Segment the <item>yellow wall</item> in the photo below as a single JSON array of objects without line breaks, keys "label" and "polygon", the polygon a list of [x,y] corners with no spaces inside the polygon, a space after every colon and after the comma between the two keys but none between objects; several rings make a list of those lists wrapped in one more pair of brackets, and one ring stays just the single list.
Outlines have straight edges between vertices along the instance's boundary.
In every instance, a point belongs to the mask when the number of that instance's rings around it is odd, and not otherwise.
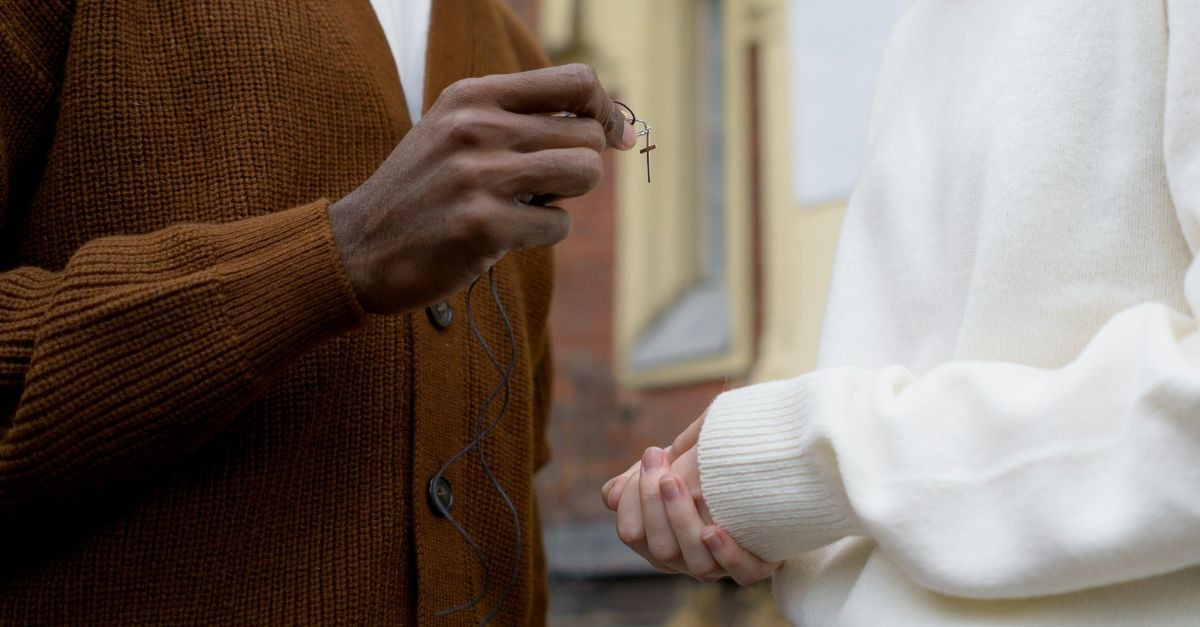
[{"label": "yellow wall", "polygon": [[[653,153],[654,183],[645,185],[644,159],[634,153],[618,159],[617,272],[614,317],[617,379],[627,387],[677,384],[723,377],[775,378],[801,373],[814,365],[833,252],[844,203],[813,207],[796,207],[789,178],[793,170],[790,136],[785,0],[725,0],[722,7],[725,30],[726,157],[725,214],[727,291],[733,296],[734,343],[727,354],[636,374],[621,366],[640,332],[696,277],[693,261],[695,194],[692,27],[698,0],[543,0],[540,37],[557,61],[582,61],[594,65],[610,91],[619,95],[654,126],[652,137],[660,149]],[[755,44],[759,47],[761,98],[760,124],[764,190],[761,240],[763,245],[764,330],[757,363],[752,363],[752,277],[748,161],[749,105],[748,49]]]}]

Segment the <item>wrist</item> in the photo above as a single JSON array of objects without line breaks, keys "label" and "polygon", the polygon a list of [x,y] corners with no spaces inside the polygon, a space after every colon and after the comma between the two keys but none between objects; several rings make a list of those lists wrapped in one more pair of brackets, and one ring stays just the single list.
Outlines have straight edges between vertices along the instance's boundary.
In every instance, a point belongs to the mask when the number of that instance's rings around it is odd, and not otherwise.
[{"label": "wrist", "polygon": [[356,296],[363,309],[374,311],[371,300],[371,272],[363,259],[360,235],[362,231],[361,224],[365,211],[357,190],[329,205],[327,212],[335,245],[341,259],[343,267]]}]

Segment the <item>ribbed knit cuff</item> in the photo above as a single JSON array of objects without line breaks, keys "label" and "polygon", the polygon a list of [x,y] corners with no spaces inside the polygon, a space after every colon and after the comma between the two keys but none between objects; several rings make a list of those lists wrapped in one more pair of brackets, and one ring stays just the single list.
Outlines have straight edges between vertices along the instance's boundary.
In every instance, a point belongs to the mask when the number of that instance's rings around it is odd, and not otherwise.
[{"label": "ribbed knit cuff", "polygon": [[862,531],[846,497],[830,446],[821,446],[821,440],[806,428],[820,405],[823,372],[816,372],[800,378],[753,385],[724,393],[715,399],[708,411],[699,443],[699,460],[702,492],[715,523],[727,531],[743,548],[766,560],[787,559]]},{"label": "ribbed knit cuff", "polygon": [[320,340],[364,323],[365,315],[351,285],[333,238],[327,213],[328,201],[322,201],[232,224],[222,240],[222,255],[229,258],[218,265],[226,311],[237,337],[237,343],[246,353],[252,375],[273,370]]},{"label": "ribbed knit cuff", "polygon": [[52,273],[36,268],[24,267],[5,272],[4,280],[0,282],[0,383],[15,386],[21,385],[28,367],[34,344],[38,326],[44,317],[51,295],[58,286],[57,277]]}]

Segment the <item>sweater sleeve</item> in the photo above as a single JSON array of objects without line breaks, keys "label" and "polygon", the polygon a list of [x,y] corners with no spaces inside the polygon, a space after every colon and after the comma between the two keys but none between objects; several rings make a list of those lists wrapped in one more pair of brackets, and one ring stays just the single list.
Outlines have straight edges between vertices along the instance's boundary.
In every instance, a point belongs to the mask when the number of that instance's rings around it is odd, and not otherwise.
[{"label": "sweater sleeve", "polygon": [[[1200,263],[1193,262],[1184,280],[1189,311],[1178,312],[1156,302],[1133,306],[1110,319],[1071,363],[1053,371],[1009,363],[949,363],[917,377],[901,366],[872,371],[848,368],[820,370],[801,377],[746,387],[720,395],[710,408],[699,446],[702,491],[715,518],[740,544],[766,559],[787,559],[850,535],[866,535],[916,582],[938,592],[969,598],[1013,598],[1055,594],[1139,579],[1200,565],[1200,336],[1196,316],[1200,309]],[[1193,252],[1200,246],[1200,71],[1200,2],[1171,2],[1165,152],[1169,184],[1182,230]]]},{"label": "sweater sleeve", "polygon": [[0,529],[19,522],[34,522],[85,496],[95,496],[120,481],[166,467],[219,431],[289,362],[334,333],[351,328],[363,318],[333,244],[323,201],[266,216],[220,226],[191,225],[174,227],[145,236],[103,238],[84,245],[58,273],[25,267],[0,274],[0,386],[19,399],[0,440]]},{"label": "sweater sleeve", "polygon": [[[61,272],[23,266],[0,273],[0,485],[0,538],[19,543],[22,528],[75,509],[126,481],[166,467],[222,429],[288,363],[329,336],[359,324],[364,317],[346,276],[329,225],[326,200],[225,225],[180,225],[147,235],[107,237],[88,242],[73,254]],[[39,43],[60,30],[41,8],[58,4],[13,3],[0,14],[0,162],[0,216],[18,214],[29,191],[23,188],[36,154],[54,96],[51,57]]]}]

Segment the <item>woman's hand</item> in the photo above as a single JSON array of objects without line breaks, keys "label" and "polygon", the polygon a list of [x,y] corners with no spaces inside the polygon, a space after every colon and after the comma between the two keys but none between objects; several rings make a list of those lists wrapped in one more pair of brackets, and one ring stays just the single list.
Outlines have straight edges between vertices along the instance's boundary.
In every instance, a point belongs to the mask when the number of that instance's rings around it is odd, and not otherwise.
[{"label": "woman's hand", "polygon": [[660,571],[685,573],[703,581],[713,581],[729,576],[741,585],[748,585],[764,579],[778,568],[779,563],[766,563],[743,549],[723,530],[713,524],[701,494],[696,444],[703,421],[703,416],[678,437],[669,449],[649,448],[639,463],[606,484],[601,492],[606,505],[617,513],[617,532],[622,541]]},{"label": "woman's hand", "polygon": [[[700,432],[704,422],[707,412],[706,412],[679,434],[671,445],[665,449],[668,457],[668,463],[673,463],[679,455],[695,447],[698,442]],[[641,469],[641,461],[634,463],[626,472],[611,479],[602,487],[602,498],[609,509],[615,512],[625,484]]]}]

